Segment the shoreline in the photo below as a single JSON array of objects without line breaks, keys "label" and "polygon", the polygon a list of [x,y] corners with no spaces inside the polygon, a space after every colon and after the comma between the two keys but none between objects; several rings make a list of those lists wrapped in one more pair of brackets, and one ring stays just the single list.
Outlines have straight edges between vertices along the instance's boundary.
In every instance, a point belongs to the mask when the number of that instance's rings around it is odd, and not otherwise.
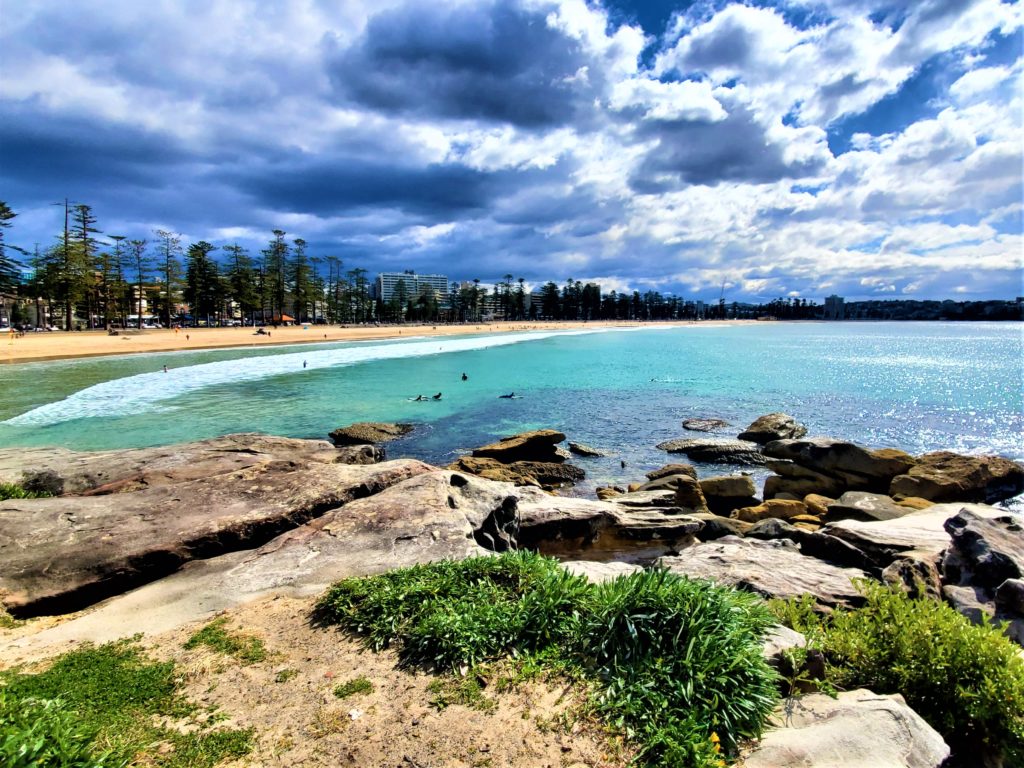
[{"label": "shoreline", "polygon": [[377,341],[419,337],[569,330],[593,328],[629,328],[674,326],[743,325],[764,321],[738,320],[678,321],[531,321],[441,325],[415,324],[368,326],[352,326],[298,325],[269,328],[270,336],[255,335],[253,327],[169,329],[126,330],[113,337],[103,330],[29,333],[22,337],[5,335],[1,340],[0,364],[13,365],[24,363],[136,354],[277,346],[338,342]]}]

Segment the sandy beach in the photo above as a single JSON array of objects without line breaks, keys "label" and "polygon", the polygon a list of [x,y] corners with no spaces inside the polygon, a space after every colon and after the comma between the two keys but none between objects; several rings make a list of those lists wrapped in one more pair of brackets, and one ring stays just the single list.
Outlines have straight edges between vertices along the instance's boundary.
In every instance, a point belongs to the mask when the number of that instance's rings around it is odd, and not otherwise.
[{"label": "sandy beach", "polygon": [[[9,364],[36,361],[122,354],[239,347],[250,347],[338,341],[359,341],[410,337],[561,330],[601,327],[637,327],[643,323],[620,321],[593,321],[589,322],[505,322],[447,325],[344,326],[302,325],[267,328],[270,335],[256,335],[253,327],[127,330],[113,337],[102,330],[74,332],[31,332],[21,336],[5,334],[0,339],[0,362]],[[704,321],[719,324],[751,321]],[[678,325],[690,325],[692,321],[678,321]],[[665,320],[651,325],[665,325]]]}]

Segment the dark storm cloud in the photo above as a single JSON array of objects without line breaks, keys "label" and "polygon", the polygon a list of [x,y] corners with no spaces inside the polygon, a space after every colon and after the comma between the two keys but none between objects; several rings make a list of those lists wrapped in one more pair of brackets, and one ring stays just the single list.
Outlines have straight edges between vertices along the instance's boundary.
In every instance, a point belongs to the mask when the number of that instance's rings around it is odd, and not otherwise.
[{"label": "dark storm cloud", "polygon": [[329,51],[328,66],[335,91],[343,98],[382,112],[487,121],[533,128],[569,124],[593,98],[596,86],[586,78],[600,77],[601,72],[591,67],[586,77],[576,76],[589,62],[579,43],[547,25],[544,11],[534,12],[500,0],[483,5],[463,6],[446,11],[424,5],[379,14],[371,19],[363,36],[348,48]]},{"label": "dark storm cloud", "polygon": [[30,103],[6,107],[4,120],[0,120],[0,178],[5,179],[5,186],[19,184],[25,186],[26,199],[32,203],[32,190],[44,198],[58,194],[63,195],[68,188],[101,188],[110,179],[117,179],[118,185],[157,187],[167,183],[169,174],[177,175],[191,158],[172,137],[87,117],[65,117],[59,120],[52,119],[45,111],[35,109]]},{"label": "dark storm cloud", "polygon": [[728,116],[722,121],[650,121],[640,134],[646,138],[658,137],[658,145],[649,152],[630,178],[631,187],[639,194],[657,194],[677,188],[683,184],[715,185],[724,182],[769,183],[785,178],[797,178],[813,174],[822,168],[824,160],[818,157],[800,162],[787,162],[785,157],[786,143],[769,138],[765,128],[749,108],[739,105],[728,106]]}]

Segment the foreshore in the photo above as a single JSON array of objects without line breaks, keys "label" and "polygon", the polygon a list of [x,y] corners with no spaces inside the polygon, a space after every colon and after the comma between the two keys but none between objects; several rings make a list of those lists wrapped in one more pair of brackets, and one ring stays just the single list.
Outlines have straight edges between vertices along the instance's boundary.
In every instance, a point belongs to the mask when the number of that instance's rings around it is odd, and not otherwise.
[{"label": "foreshore", "polygon": [[[455,324],[351,325],[303,325],[267,327],[268,335],[257,335],[254,327],[122,330],[115,337],[103,330],[72,332],[30,332],[22,336],[2,335],[1,340],[0,362],[9,364],[85,357],[241,347],[258,347],[307,343],[345,342],[472,334],[638,327],[645,325],[696,325],[695,321],[660,321],[649,323],[630,321],[576,321],[540,322],[505,322]],[[698,324],[746,324],[755,321],[727,320],[723,321],[703,321]]]}]

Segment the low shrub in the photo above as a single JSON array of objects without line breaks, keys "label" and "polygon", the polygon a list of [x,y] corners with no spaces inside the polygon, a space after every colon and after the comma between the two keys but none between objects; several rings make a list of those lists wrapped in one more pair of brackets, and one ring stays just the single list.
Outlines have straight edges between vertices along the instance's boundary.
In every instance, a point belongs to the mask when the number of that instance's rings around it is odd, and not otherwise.
[{"label": "low shrub", "polygon": [[840,689],[863,687],[880,694],[901,693],[909,705],[941,734],[956,755],[1003,754],[1006,765],[1024,765],[1024,660],[1018,654],[1020,648],[1007,639],[999,626],[975,626],[950,606],[934,600],[910,598],[898,588],[874,582],[860,582],[866,605],[856,609],[837,609],[829,616],[816,615],[807,601],[776,602],[772,606],[780,620],[804,634],[825,654],[828,680]]},{"label": "low shrub", "polygon": [[334,585],[318,602],[314,616],[322,624],[336,624],[358,634],[375,650],[396,644],[403,663],[417,663],[464,674],[480,663],[509,656],[522,656],[560,670],[571,668],[595,683],[595,710],[640,745],[640,759],[651,765],[720,766],[720,749],[731,753],[740,739],[757,735],[777,700],[776,675],[762,658],[761,641],[774,619],[758,598],[703,581],[686,579],[663,571],[644,571],[596,586],[562,569],[556,561],[523,551],[496,556],[418,566],[364,579],[347,579]]},{"label": "low shrub", "polygon": [[[193,718],[196,708],[180,694],[174,662],[155,662],[145,658],[135,643],[123,641],[99,646],[87,646],[60,656],[46,671],[31,675],[16,670],[0,673],[0,764],[7,766],[65,766],[69,768],[106,768],[139,762],[170,768],[208,768],[229,757],[245,755],[252,747],[251,730],[210,730]],[[184,720],[195,727],[185,733],[157,724],[158,719]],[[159,750],[160,743],[168,744],[170,749]]]},{"label": "low shrub", "polygon": [[371,693],[374,689],[372,682],[366,677],[361,676],[337,685],[333,691],[334,695],[339,698],[347,698],[354,695],[365,695]]},{"label": "low shrub", "polygon": [[47,497],[52,495],[43,491],[28,490],[16,483],[12,483],[0,482],[0,501],[4,501],[10,499],[30,499]]}]

